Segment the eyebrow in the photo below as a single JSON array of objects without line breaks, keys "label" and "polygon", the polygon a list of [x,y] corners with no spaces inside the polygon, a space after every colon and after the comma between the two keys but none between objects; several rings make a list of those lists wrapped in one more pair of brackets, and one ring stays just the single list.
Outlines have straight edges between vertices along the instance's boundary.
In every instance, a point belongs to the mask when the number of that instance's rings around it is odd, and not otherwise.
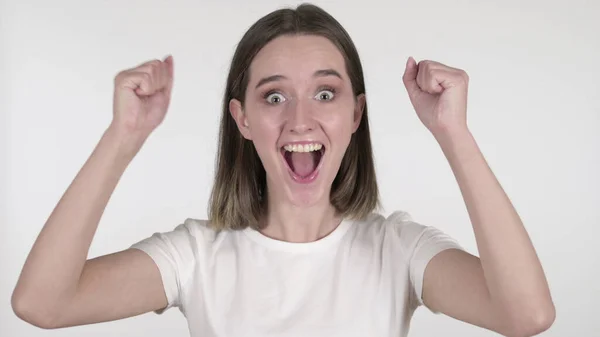
[{"label": "eyebrow", "polygon": [[[333,69],[324,69],[320,70],[316,70],[312,77],[319,77],[334,76],[340,78],[338,79],[342,79],[342,77],[339,72]],[[288,78],[282,75],[273,75],[261,79],[257,84],[255,88],[256,89],[265,84],[285,79],[287,79]]]}]

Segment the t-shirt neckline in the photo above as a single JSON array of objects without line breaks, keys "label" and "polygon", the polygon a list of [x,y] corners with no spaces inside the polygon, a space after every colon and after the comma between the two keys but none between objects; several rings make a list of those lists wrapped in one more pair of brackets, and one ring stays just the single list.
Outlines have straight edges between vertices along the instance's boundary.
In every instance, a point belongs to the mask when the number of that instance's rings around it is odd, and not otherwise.
[{"label": "t-shirt neckline", "polygon": [[253,241],[258,244],[269,249],[283,251],[293,253],[307,253],[316,251],[320,251],[328,247],[332,246],[340,240],[352,225],[353,221],[344,217],[339,224],[334,230],[324,237],[315,241],[309,242],[289,242],[276,239],[269,237],[250,227],[243,229],[243,233]]}]

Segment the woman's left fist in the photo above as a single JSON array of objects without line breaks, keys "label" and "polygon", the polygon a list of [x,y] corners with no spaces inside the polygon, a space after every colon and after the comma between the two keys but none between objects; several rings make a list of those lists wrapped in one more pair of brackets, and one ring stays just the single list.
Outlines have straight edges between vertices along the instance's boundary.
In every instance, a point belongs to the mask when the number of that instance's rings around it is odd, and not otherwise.
[{"label": "woman's left fist", "polygon": [[411,56],[407,61],[403,81],[408,93],[411,102],[419,118],[435,137],[442,133],[459,131],[467,128],[466,121],[466,115],[469,77],[465,71],[447,66],[437,62],[425,60],[418,63]]}]

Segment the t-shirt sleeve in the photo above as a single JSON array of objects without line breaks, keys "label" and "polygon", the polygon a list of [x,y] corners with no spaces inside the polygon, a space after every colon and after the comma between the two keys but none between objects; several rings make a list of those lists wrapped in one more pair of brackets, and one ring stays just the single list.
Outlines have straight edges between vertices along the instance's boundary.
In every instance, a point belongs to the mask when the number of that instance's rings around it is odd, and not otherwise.
[{"label": "t-shirt sleeve", "polygon": [[449,249],[463,249],[457,241],[442,231],[432,226],[426,226],[413,221],[407,213],[401,212],[396,212],[391,216],[398,232],[406,264],[408,268],[408,274],[413,292],[414,304],[417,306],[423,305],[423,286],[425,269],[432,258],[442,251]]},{"label": "t-shirt sleeve", "polygon": [[131,245],[131,248],[138,249],[149,255],[153,260],[159,269],[168,303],[165,308],[155,311],[156,314],[161,314],[172,307],[179,307],[183,312],[182,301],[185,286],[193,271],[195,256],[195,238],[192,232],[192,228],[193,222],[188,220],[184,223],[179,225],[169,232],[155,233],[151,236]]}]

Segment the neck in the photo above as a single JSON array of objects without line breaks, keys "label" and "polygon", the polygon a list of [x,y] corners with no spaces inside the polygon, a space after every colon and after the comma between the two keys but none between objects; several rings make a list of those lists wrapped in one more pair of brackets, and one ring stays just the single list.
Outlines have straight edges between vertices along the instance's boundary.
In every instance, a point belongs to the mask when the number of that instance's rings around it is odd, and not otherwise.
[{"label": "neck", "polygon": [[334,230],[340,223],[341,219],[328,199],[310,206],[301,207],[288,203],[280,202],[278,198],[269,198],[268,203],[268,211],[266,215],[262,220],[265,225],[261,231],[261,233],[274,239],[290,242],[309,242],[316,241],[326,236]]}]

